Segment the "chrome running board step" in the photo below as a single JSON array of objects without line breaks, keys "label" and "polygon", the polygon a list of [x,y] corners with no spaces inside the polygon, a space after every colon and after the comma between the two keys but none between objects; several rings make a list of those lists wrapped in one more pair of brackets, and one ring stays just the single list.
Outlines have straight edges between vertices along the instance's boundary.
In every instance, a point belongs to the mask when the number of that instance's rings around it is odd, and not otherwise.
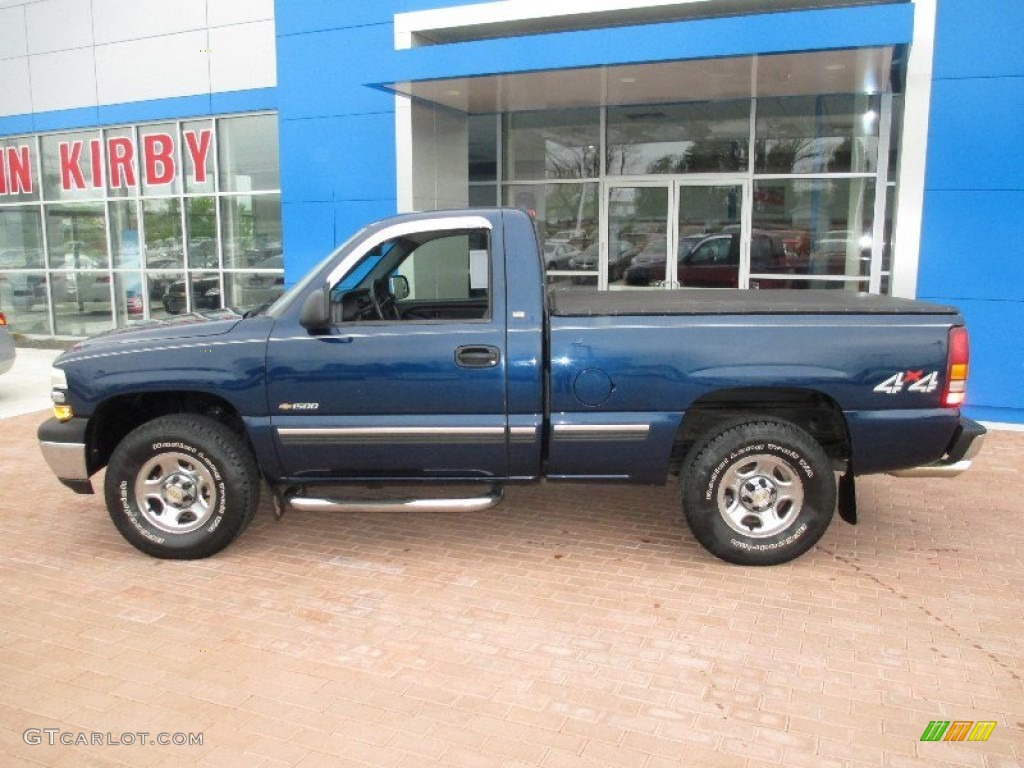
[{"label": "chrome running board step", "polygon": [[291,495],[285,497],[286,503],[294,509],[302,511],[355,512],[477,512],[492,508],[503,500],[503,488],[492,488],[486,495],[461,498],[413,498],[389,500],[342,500]]}]

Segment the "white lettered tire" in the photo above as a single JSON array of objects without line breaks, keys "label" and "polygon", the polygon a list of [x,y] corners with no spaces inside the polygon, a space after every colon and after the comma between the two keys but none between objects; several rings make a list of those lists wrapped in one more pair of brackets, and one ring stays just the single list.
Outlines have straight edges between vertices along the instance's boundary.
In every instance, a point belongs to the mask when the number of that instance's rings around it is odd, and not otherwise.
[{"label": "white lettered tire", "polygon": [[689,452],[681,474],[683,509],[688,524],[699,543],[715,556],[732,563],[750,565],[771,565],[789,562],[811,548],[827,530],[836,507],[836,484],[830,461],[819,444],[804,430],[779,418],[747,418],[724,423],[700,439]]},{"label": "white lettered tire", "polygon": [[127,435],[113,452],[107,467],[104,487],[107,509],[118,531],[136,548],[154,557],[170,559],[198,559],[219,552],[238,536],[254,516],[259,501],[260,477],[256,464],[245,441],[223,424],[209,417],[191,414],[177,414],[158,418],[139,427]]}]

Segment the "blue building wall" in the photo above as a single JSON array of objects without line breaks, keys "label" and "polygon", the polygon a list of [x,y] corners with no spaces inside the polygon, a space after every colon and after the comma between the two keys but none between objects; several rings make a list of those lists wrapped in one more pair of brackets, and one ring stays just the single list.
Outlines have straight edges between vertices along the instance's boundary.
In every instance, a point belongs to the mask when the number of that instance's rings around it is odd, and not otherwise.
[{"label": "blue building wall", "polygon": [[316,261],[368,221],[397,212],[395,119],[394,96],[366,85],[380,81],[380,66],[395,57],[393,14],[436,7],[439,3],[393,0],[365,3],[354,0],[275,0],[277,38],[282,215],[287,283],[293,282]]},{"label": "blue building wall", "polygon": [[936,36],[918,296],[959,305],[971,331],[972,365],[967,412],[975,418],[1024,423],[1024,240],[1015,231],[1024,210],[1024,61],[1019,44],[1024,35],[1024,5],[1017,0],[939,0]]}]

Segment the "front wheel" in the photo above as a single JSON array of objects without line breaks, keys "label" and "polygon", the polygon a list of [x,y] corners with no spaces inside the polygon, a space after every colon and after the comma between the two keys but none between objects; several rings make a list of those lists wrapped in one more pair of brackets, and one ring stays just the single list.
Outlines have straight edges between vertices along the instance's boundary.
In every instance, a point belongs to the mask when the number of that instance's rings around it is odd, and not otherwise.
[{"label": "front wheel", "polygon": [[177,414],[158,418],[139,427],[127,435],[114,450],[107,468],[104,486],[107,509],[118,531],[136,548],[152,556],[169,559],[195,559],[209,556],[221,550],[237,537],[253,517],[258,506],[260,479],[256,463],[243,439],[219,422],[208,417],[190,414]]},{"label": "front wheel", "polygon": [[749,565],[772,565],[787,562],[806,552],[821,538],[831,521],[836,503],[836,485],[830,462],[820,445],[808,433],[791,423],[780,420],[747,418],[722,425],[696,444],[690,452],[682,473],[684,513],[688,524],[698,541],[711,553],[728,562]]}]

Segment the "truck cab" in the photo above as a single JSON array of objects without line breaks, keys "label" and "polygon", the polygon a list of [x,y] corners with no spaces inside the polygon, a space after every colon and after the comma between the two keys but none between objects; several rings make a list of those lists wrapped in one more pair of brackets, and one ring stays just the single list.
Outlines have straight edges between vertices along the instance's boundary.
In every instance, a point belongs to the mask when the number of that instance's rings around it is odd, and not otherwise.
[{"label": "truck cab", "polygon": [[[413,478],[459,480],[534,478],[540,474],[540,429],[543,418],[543,313],[541,268],[534,244],[514,241],[532,237],[532,226],[523,213],[494,211],[477,215],[413,217],[375,229],[268,313],[276,320],[268,340],[266,365],[268,413],[283,477],[291,480]],[[508,248],[536,256],[519,262],[514,280],[508,281],[505,253]],[[504,226],[503,217],[513,218],[520,226]]]}]

